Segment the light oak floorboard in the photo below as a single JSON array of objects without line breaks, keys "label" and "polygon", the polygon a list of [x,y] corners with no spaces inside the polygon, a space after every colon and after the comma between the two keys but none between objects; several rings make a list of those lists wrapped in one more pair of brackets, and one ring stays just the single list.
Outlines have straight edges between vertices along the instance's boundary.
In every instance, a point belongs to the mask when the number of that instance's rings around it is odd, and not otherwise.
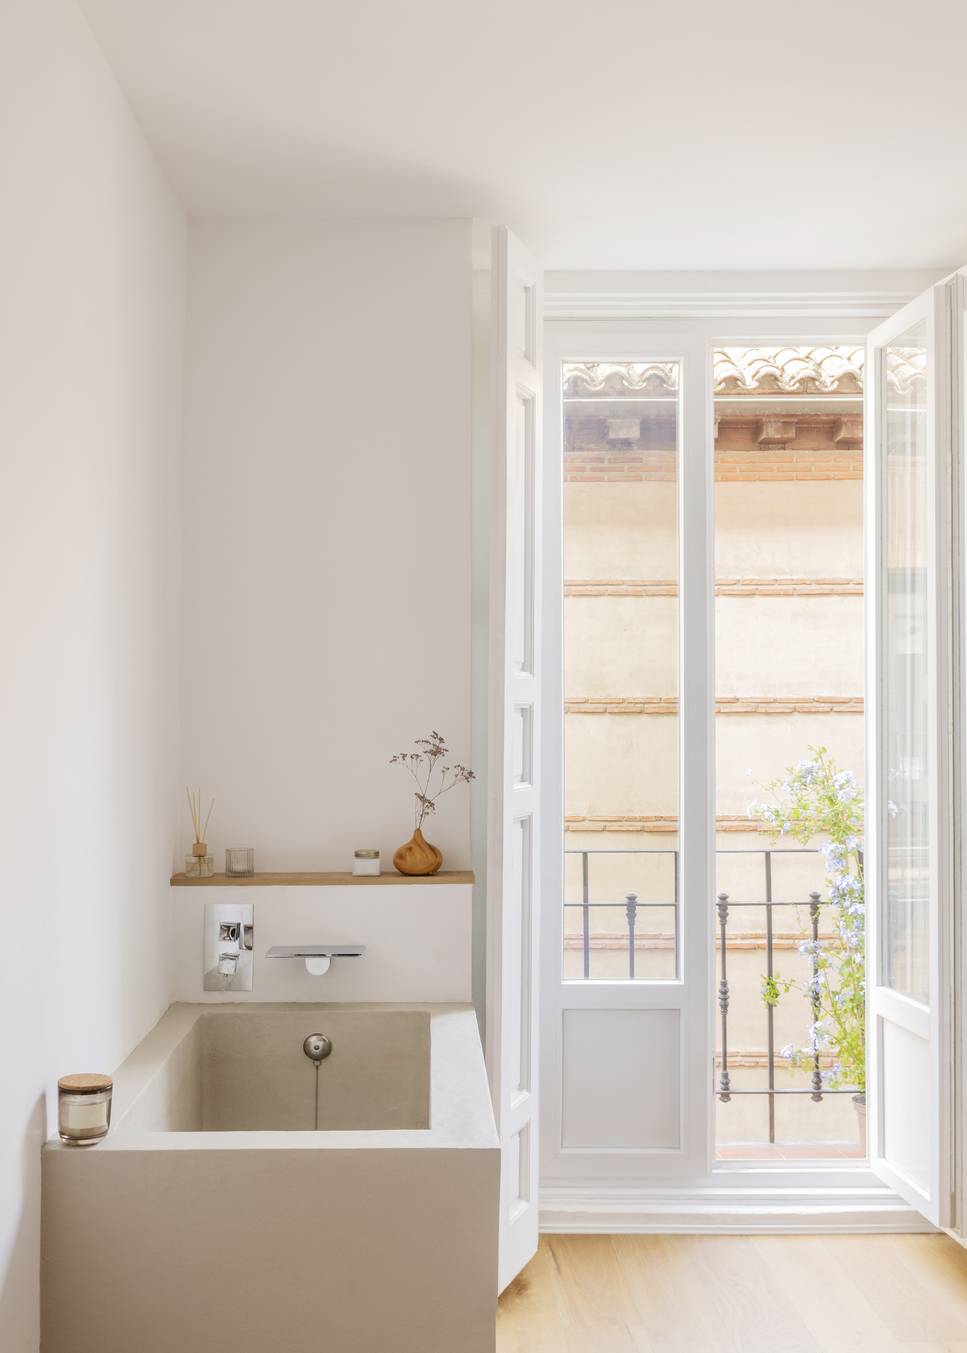
[{"label": "light oak floorboard", "polygon": [[878,1308],[845,1270],[839,1247],[842,1242],[866,1241],[867,1237],[831,1237],[817,1236],[771,1236],[754,1238],[753,1245],[778,1286],[788,1294],[804,1324],[824,1353],[838,1353],[841,1349],[859,1353],[889,1352],[893,1339],[890,1327]]},{"label": "light oak floorboard", "polygon": [[498,1322],[507,1332],[519,1327],[525,1332],[560,1327],[569,1323],[568,1307],[560,1274],[547,1237],[541,1237],[537,1255],[501,1296],[498,1311]]},{"label": "light oak floorboard", "polygon": [[836,1255],[847,1273],[879,1313],[894,1340],[902,1344],[921,1342],[967,1341],[967,1253],[946,1235],[927,1236],[869,1236],[865,1246],[845,1246],[845,1237],[837,1238]]},{"label": "light oak floorboard", "polygon": [[557,1268],[571,1323],[578,1325],[616,1324],[626,1326],[638,1319],[638,1310],[621,1268],[612,1237],[595,1235],[546,1236],[547,1243]]},{"label": "light oak floorboard", "polygon": [[637,1322],[648,1334],[654,1353],[691,1353],[697,1349],[715,1349],[717,1353],[820,1353],[789,1297],[779,1287],[752,1246],[749,1236],[633,1236],[614,1238],[618,1263],[638,1309]]},{"label": "light oak floorboard", "polygon": [[543,1236],[536,1258],[500,1299],[497,1327],[497,1353],[967,1353],[967,1252],[946,1236]]}]

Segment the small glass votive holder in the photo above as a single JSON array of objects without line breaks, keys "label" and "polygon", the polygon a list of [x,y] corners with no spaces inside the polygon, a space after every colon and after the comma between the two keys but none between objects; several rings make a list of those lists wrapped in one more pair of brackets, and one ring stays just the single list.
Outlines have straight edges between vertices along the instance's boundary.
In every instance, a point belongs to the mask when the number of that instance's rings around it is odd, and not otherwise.
[{"label": "small glass votive holder", "polygon": [[354,853],[353,868],[352,873],[357,876],[378,876],[381,870],[380,851],[376,849],[357,849]]},{"label": "small glass votive holder", "polygon": [[58,1081],[58,1129],[61,1140],[71,1145],[84,1146],[94,1144],[106,1136],[110,1126],[113,1089],[113,1079],[108,1075],[86,1073],[62,1077]]},{"label": "small glass votive holder", "polygon": [[202,878],[210,877],[215,873],[214,862],[214,856],[210,854],[198,855],[190,854],[185,857],[185,873],[187,877]]},{"label": "small glass votive holder", "polygon": [[247,847],[245,848],[226,848],[225,855],[225,871],[227,875],[240,876],[251,876],[255,873],[254,848]]}]

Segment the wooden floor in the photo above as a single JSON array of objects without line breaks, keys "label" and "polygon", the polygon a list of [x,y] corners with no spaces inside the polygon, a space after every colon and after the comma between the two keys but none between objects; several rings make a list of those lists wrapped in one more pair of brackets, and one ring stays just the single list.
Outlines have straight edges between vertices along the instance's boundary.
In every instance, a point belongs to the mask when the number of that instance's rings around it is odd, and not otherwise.
[{"label": "wooden floor", "polygon": [[497,1353],[967,1353],[967,1252],[945,1235],[872,1236],[741,1237],[721,1236],[543,1236],[539,1254],[501,1298],[498,1317]]}]

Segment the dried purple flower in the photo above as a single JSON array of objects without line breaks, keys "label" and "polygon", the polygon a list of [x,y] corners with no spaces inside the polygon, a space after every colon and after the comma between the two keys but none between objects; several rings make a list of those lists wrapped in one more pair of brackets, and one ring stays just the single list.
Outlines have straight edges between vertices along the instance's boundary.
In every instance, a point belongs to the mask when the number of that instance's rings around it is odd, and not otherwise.
[{"label": "dried purple flower", "polygon": [[[474,772],[459,762],[453,765],[439,764],[449,753],[445,738],[435,729],[427,736],[414,741],[415,751],[397,753],[390,758],[390,763],[404,766],[414,778],[417,788],[414,793],[415,805],[415,824],[418,829],[428,815],[435,813],[438,799],[457,784],[467,783],[476,778]],[[431,784],[435,781],[435,786],[431,789]]]}]

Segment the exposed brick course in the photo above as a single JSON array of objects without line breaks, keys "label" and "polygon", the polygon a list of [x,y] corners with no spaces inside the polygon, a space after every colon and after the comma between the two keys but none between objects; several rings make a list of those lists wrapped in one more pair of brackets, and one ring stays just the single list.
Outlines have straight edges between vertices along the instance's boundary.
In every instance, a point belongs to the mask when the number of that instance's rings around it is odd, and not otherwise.
[{"label": "exposed brick course", "polygon": [[[819,695],[786,697],[766,696],[724,696],[716,698],[715,713],[722,716],[760,714],[771,715],[786,714],[824,714],[829,713],[862,714],[864,706],[863,696],[837,696]],[[565,710],[566,714],[599,715],[645,715],[654,716],[673,715],[678,712],[678,699],[673,696],[656,696],[603,695],[599,696],[565,696]]]},{"label": "exposed brick course", "polygon": [[[588,815],[570,814],[565,816],[565,831],[570,832],[646,833],[675,833],[678,828],[678,815],[606,815],[600,814]],[[746,832],[772,834],[772,829],[765,824],[745,816],[727,815],[717,815],[716,820],[716,832]]]},{"label": "exposed brick course", "polygon": [[[629,948],[628,931],[598,932],[589,935],[588,948],[591,952],[613,951],[627,953]],[[766,951],[765,931],[730,931],[726,951]],[[669,950],[674,948],[674,935],[670,932],[637,932],[635,948],[638,953],[654,950]],[[773,948],[777,950],[797,950],[803,939],[802,931],[775,932]],[[583,952],[584,945],[583,934],[567,933],[564,937],[564,950]],[[717,935],[714,943],[717,951],[721,946]],[[728,1061],[733,1064],[731,1048]],[[827,931],[821,931],[821,935],[832,933]]]},{"label": "exposed brick course", "polygon": [[[855,578],[719,578],[715,585],[716,596],[862,596],[864,589],[863,580]],[[675,579],[574,579],[564,581],[564,595],[577,597],[610,596],[672,597],[678,596],[678,585]]]},{"label": "exposed brick course", "polygon": [[[772,418],[730,413],[718,416],[715,455],[715,480],[721,483],[861,480],[863,475],[862,422],[860,416],[827,414]],[[564,458],[564,480],[577,483],[672,482],[677,478],[677,453],[673,445],[674,429],[669,423],[664,447],[646,444],[648,439],[660,434],[659,428],[643,427],[638,445],[615,445],[607,440],[607,419],[598,416],[574,420],[573,415],[568,424]]]},{"label": "exposed brick course", "polygon": [[[856,450],[816,451],[769,447],[747,451],[716,452],[715,461],[715,481],[719,483],[825,481],[854,481],[863,479],[863,455]],[[631,452],[621,456],[585,451],[564,456],[564,482],[572,483],[676,482],[677,460],[675,453]]]}]

